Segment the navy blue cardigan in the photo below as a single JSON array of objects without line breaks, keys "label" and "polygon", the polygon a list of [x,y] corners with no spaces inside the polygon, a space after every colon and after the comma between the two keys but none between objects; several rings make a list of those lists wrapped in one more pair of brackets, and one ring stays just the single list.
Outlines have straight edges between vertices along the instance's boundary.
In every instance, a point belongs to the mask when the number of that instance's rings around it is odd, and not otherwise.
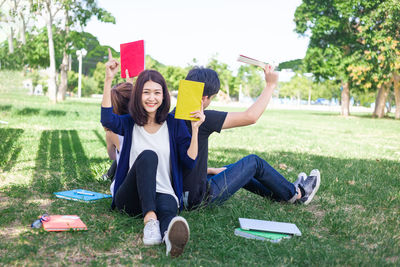
[{"label": "navy blue cardigan", "polygon": [[[183,206],[183,199],[182,195],[183,187],[183,181],[182,168],[185,167],[190,169],[194,167],[196,161],[192,159],[187,155],[187,151],[190,145],[191,140],[191,136],[183,120],[175,119],[172,114],[168,114],[166,121],[168,126],[170,146],[172,185],[176,195],[180,203],[180,210]],[[135,122],[129,114],[120,116],[113,113],[112,108],[107,108],[101,107],[101,122],[103,126],[124,137],[124,142],[115,176],[114,195],[124,180],[129,170],[129,160],[132,143],[132,135]],[[114,198],[111,207],[115,208]]]}]

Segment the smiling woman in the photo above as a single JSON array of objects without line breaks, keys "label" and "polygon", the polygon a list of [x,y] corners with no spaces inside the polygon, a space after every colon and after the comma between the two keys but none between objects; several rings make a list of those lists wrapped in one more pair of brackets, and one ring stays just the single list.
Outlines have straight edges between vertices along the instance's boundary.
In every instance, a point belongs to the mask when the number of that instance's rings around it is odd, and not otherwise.
[{"label": "smiling woman", "polygon": [[159,72],[152,70],[145,70],[140,73],[135,83],[131,99],[128,105],[129,114],[120,116],[113,113],[110,99],[111,83],[119,68],[119,62],[113,59],[109,50],[109,60],[106,64],[106,75],[101,114],[101,121],[104,126],[123,138],[123,145],[120,151],[114,183],[112,208],[116,208],[132,216],[142,215],[145,226],[143,232],[143,244],[148,245],[161,244],[163,236],[167,249],[167,255],[178,256],[182,254],[185,246],[189,239],[189,227],[185,219],[176,215],[183,205],[183,188],[182,167],[193,168],[198,152],[198,130],[205,117],[202,109],[194,114],[200,120],[192,123],[192,137],[189,133],[183,120],[176,120],[173,115],[168,113],[170,108],[170,98],[164,77]]},{"label": "smiling woman", "polygon": [[143,126],[149,122],[149,116],[155,119],[156,124],[164,122],[168,114],[170,107],[170,98],[165,80],[161,74],[154,70],[145,70],[140,74],[134,87],[134,91],[132,100],[129,104],[129,112],[137,125]]}]

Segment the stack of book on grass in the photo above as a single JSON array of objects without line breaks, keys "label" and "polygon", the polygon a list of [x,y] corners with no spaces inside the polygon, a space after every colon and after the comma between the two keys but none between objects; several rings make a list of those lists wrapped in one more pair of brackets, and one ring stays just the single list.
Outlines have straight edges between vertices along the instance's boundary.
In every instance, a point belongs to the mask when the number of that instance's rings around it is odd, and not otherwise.
[{"label": "stack of book on grass", "polygon": [[240,228],[235,228],[235,235],[247,238],[268,241],[276,243],[280,241],[285,238],[290,238],[294,235],[301,236],[301,232],[300,231],[295,224],[289,223],[269,221],[252,219],[243,218],[239,218]]}]

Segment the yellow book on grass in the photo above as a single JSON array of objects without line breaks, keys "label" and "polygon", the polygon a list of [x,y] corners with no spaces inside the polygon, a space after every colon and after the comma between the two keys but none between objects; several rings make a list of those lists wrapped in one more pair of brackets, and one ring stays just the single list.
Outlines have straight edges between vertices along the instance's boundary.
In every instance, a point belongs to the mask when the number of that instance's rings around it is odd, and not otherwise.
[{"label": "yellow book on grass", "polygon": [[191,117],[191,112],[193,112],[201,109],[201,102],[203,94],[204,87],[204,83],[186,80],[181,80],[179,86],[177,99],[177,103],[175,113],[175,118],[179,119],[196,121],[200,119]]}]

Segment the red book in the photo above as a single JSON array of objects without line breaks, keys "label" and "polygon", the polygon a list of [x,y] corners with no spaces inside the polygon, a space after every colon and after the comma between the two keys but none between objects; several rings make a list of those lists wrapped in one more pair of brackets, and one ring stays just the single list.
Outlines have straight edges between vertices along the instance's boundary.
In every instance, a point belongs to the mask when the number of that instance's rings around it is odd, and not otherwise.
[{"label": "red book", "polygon": [[120,44],[121,67],[121,77],[125,79],[126,77],[126,68],[128,71],[130,77],[134,77],[139,75],[139,73],[143,71],[145,67],[144,39],[137,41],[128,43]]},{"label": "red book", "polygon": [[49,231],[68,231],[72,229],[73,230],[87,230],[87,227],[77,215],[50,215],[48,221],[44,221],[42,222],[44,230]]}]

